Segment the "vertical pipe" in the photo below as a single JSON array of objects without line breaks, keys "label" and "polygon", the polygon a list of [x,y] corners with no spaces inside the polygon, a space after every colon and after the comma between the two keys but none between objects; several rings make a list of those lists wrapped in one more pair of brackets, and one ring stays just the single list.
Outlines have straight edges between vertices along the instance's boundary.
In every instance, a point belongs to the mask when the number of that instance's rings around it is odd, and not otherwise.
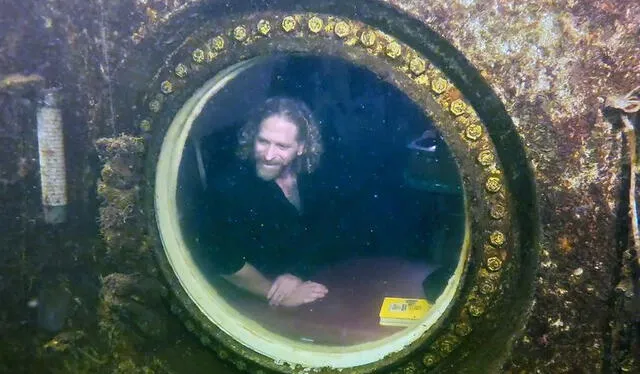
[{"label": "vertical pipe", "polygon": [[52,224],[66,222],[67,188],[64,145],[63,140],[63,128],[61,112],[59,105],[59,96],[58,89],[45,89],[37,111],[37,127],[41,183],[42,200],[45,222]]}]

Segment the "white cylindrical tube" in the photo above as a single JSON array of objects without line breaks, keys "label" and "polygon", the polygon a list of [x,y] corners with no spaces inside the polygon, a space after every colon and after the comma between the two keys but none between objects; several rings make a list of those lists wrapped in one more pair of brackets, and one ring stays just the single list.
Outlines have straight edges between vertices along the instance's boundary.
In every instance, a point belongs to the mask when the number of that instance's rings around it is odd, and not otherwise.
[{"label": "white cylindrical tube", "polygon": [[66,221],[67,189],[66,173],[62,118],[59,106],[59,97],[57,89],[48,89],[43,92],[43,97],[37,111],[37,126],[41,183],[42,200],[45,222],[54,224]]}]

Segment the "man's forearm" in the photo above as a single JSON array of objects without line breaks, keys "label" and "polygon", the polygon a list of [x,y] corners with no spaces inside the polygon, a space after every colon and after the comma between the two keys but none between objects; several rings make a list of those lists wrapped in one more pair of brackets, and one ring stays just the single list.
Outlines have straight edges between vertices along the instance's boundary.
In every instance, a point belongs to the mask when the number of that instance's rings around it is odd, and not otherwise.
[{"label": "man's forearm", "polygon": [[266,299],[269,291],[272,285],[271,281],[267,279],[264,275],[249,263],[245,263],[243,267],[235,273],[231,275],[223,275],[224,278],[236,286]]}]

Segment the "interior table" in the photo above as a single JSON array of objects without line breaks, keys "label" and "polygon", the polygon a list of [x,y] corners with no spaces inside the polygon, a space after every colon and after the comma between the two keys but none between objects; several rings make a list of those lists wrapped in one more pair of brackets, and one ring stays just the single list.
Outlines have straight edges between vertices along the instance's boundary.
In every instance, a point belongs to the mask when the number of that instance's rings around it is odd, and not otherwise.
[{"label": "interior table", "polygon": [[309,279],[327,286],[329,292],[323,299],[294,308],[269,306],[265,300],[238,290],[228,284],[220,284],[219,288],[229,303],[241,313],[259,323],[265,328],[288,338],[310,343],[334,346],[346,346],[370,342],[387,337],[407,327],[383,326],[379,324],[379,311],[385,297],[418,298],[425,298],[422,282],[433,271],[433,267],[428,264],[395,257],[374,257],[372,258],[354,258],[322,269]]}]

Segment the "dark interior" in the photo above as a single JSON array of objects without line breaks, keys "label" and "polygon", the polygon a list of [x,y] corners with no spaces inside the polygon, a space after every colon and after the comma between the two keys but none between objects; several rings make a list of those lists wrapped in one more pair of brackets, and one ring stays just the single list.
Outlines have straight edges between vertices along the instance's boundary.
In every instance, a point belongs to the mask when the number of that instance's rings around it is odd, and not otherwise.
[{"label": "dark interior", "polygon": [[[203,271],[234,302],[246,296],[223,282],[213,271],[216,259],[208,255],[207,245],[199,240],[202,232],[212,228],[202,227],[202,202],[207,200],[207,178],[234,160],[239,127],[246,121],[249,109],[258,105],[268,97],[285,95],[303,100],[310,107],[320,124],[325,150],[320,166],[313,176],[319,191],[339,201],[340,210],[336,216],[334,237],[327,238],[335,253],[328,253],[329,263],[315,274],[344,286],[357,278],[369,280],[361,286],[375,289],[377,280],[386,285],[391,281],[383,276],[370,278],[377,269],[403,267],[403,263],[425,264],[420,268],[411,268],[417,273],[400,275],[388,273],[397,285],[410,277],[414,281],[405,292],[434,301],[442,291],[457,264],[464,234],[463,196],[457,166],[439,133],[420,108],[403,93],[368,70],[336,58],[301,55],[272,56],[242,73],[212,98],[194,124],[184,152],[180,170],[178,195],[183,231]],[[372,339],[365,333],[361,338],[324,342],[338,344],[355,343]],[[376,297],[363,292],[352,293],[352,297],[370,298],[356,304],[366,304]],[[243,304],[242,311],[250,314],[248,304]],[[340,280],[348,272],[352,278]],[[258,306],[255,314],[264,315]],[[354,266],[349,270],[345,263],[350,263]]]}]

